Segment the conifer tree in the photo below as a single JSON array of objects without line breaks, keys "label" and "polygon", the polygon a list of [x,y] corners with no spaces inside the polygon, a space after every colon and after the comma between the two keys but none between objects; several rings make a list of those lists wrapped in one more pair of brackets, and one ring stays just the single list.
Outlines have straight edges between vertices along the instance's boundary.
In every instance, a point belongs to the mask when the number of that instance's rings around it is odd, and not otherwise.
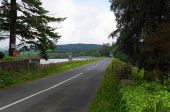
[{"label": "conifer tree", "polygon": [[[49,49],[51,49],[55,48],[55,43],[60,37],[60,35],[55,31],[56,29],[51,27],[49,24],[49,23],[54,22],[60,22],[64,20],[66,18],[57,18],[49,16],[49,12],[42,7],[42,3],[41,0],[21,0],[21,2],[20,3],[16,3],[16,9],[18,13],[17,17],[16,18],[16,36],[20,41],[20,45],[19,43],[18,47],[23,47],[27,46],[32,45],[36,46],[40,51],[40,56],[46,59],[47,59],[47,55],[46,51]],[[11,11],[10,6],[11,8],[10,2],[7,0],[3,0],[2,2],[2,6],[6,6],[1,8],[1,13],[3,21],[1,23],[1,31],[6,32],[8,32],[12,30],[11,29],[11,25],[9,28],[9,23],[10,25],[12,24],[10,20],[11,16],[9,15]],[[7,37],[6,35],[4,38]],[[10,36],[11,34],[11,32],[10,32]]]}]

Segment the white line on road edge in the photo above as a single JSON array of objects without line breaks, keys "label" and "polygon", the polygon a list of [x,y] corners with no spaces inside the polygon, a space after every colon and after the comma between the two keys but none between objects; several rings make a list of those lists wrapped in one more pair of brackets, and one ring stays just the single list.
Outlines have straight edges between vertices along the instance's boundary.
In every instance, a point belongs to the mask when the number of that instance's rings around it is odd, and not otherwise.
[{"label": "white line on road edge", "polygon": [[77,75],[68,79],[57,84],[51,87],[36,93],[22,99],[14,102],[10,104],[0,108],[0,111],[12,106],[19,103],[23,101],[31,98],[35,96],[50,90],[65,83],[69,81],[78,77],[84,73],[81,73]]}]

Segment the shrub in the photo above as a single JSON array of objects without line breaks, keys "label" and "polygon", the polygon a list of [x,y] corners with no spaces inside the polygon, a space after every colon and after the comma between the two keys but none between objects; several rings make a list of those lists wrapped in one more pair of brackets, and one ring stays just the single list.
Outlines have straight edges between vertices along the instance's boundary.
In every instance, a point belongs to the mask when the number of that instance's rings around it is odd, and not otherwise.
[{"label": "shrub", "polygon": [[136,84],[131,85],[127,85],[127,84],[122,86],[121,88],[122,98],[123,106],[125,107],[123,111],[126,112],[169,112],[170,106],[170,94],[167,90],[166,87],[158,83],[154,82],[148,82],[140,80],[136,80]]},{"label": "shrub", "polygon": [[5,55],[3,52],[0,52],[0,59],[3,59]]},{"label": "shrub", "polygon": [[2,59],[5,61],[14,61],[14,58],[9,56],[6,56]]}]

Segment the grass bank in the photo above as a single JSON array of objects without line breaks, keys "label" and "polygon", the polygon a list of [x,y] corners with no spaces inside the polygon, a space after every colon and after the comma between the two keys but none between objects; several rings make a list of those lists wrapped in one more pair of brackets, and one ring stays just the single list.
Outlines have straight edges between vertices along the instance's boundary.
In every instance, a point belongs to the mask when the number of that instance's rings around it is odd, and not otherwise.
[{"label": "grass bank", "polygon": [[105,73],[105,75],[103,81],[102,81],[98,90],[94,99],[91,104],[89,108],[89,112],[119,112],[120,106],[121,106],[120,103],[121,98],[119,85],[116,77],[116,72],[112,70],[113,65],[112,63],[114,62],[117,63],[117,60],[113,60],[113,62],[111,62],[110,63]]},{"label": "grass bank", "polygon": [[144,71],[138,72],[138,68],[131,66],[131,76],[130,78],[126,80],[122,80],[118,81],[117,74],[118,74],[120,69],[125,66],[129,66],[129,65],[123,62],[116,59],[113,59],[106,71],[105,76],[98,90],[94,99],[89,108],[89,112],[170,112],[170,93],[167,89],[166,85],[163,85],[156,82],[149,82],[142,80],[142,79],[144,75]]},{"label": "grass bank", "polygon": [[100,60],[100,58],[96,59],[86,60],[74,61],[66,62],[54,64],[49,65],[48,68],[45,68],[39,71],[32,71],[34,72],[28,71],[26,70],[17,72],[15,71],[6,71],[0,70],[0,89],[6,88],[12,86],[24,83],[30,81],[45,77],[50,75],[65,71],[65,70],[69,70],[69,69],[73,68],[89,63]]}]

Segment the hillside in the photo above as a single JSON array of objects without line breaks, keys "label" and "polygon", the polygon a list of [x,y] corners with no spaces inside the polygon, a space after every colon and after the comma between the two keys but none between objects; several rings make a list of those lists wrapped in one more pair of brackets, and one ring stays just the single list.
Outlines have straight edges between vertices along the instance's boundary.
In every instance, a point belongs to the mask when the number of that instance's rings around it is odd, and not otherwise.
[{"label": "hillside", "polygon": [[57,45],[56,51],[65,51],[78,52],[92,50],[96,50],[101,48],[103,46],[96,44],[67,44],[63,45]]}]

